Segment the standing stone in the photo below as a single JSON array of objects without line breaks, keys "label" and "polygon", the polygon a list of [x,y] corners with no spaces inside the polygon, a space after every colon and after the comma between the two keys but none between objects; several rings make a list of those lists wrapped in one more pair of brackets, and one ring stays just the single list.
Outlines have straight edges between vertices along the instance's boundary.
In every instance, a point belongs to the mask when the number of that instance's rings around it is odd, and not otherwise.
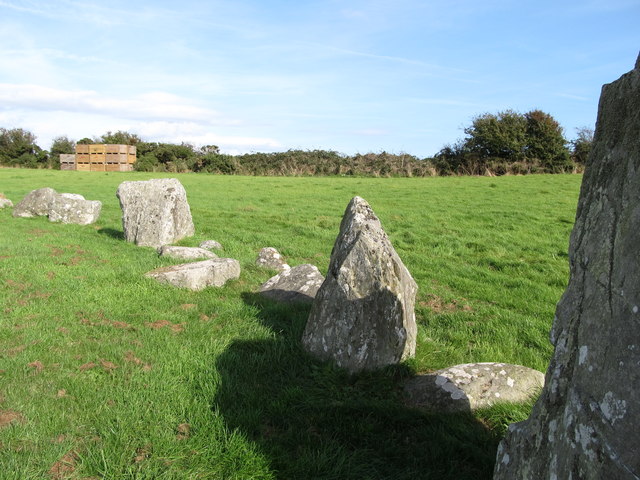
[{"label": "standing stone", "polygon": [[123,213],[122,219],[124,232],[126,240],[140,246],[151,246],[156,248],[173,243],[185,237],[192,236],[195,231],[185,189],[177,179],[154,179],[146,181],[126,181],[121,183],[116,193]]},{"label": "standing stone", "polygon": [[348,205],[340,226],[340,232],[334,245],[326,278],[316,295],[302,339],[304,348],[313,355],[324,360],[332,359],[336,364],[352,373],[364,370],[371,370],[397,363],[415,354],[416,330],[414,307],[417,285],[392,246],[378,219],[366,201],[359,197],[354,197]]},{"label": "standing stone", "polygon": [[551,335],[555,350],[546,375],[546,385],[528,420],[511,426],[498,451],[494,479],[636,479],[640,477],[640,144],[640,56],[635,69],[602,88],[593,148],[587,163],[579,199],[576,222],[571,236],[569,254],[571,275],[568,287],[558,305]]}]

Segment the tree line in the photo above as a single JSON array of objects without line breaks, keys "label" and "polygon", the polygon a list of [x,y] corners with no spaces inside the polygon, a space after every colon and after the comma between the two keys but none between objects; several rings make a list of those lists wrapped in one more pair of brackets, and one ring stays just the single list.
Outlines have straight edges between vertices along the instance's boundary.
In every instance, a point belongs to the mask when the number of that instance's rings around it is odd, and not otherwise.
[{"label": "tree line", "polygon": [[470,126],[464,129],[465,137],[452,144],[446,145],[432,157],[421,158],[405,153],[395,154],[386,152],[346,155],[330,150],[290,150],[282,152],[233,155],[221,153],[217,145],[207,145],[199,148],[187,143],[177,144],[145,141],[136,134],[122,131],[106,133],[100,137],[80,139],[76,142],[65,136],[55,138],[49,150],[44,150],[36,144],[36,137],[30,132],[20,128],[8,129],[0,127],[0,165],[33,168],[59,168],[59,154],[74,154],[76,144],[102,143],[135,145],[137,149],[136,171],[199,172],[234,175],[305,176],[320,175],[389,176],[490,175],[575,172],[582,171],[593,142],[593,130],[585,127],[578,129],[576,140],[567,141],[562,126],[549,114],[536,109],[522,114],[509,109],[496,114],[486,113],[473,118]]}]

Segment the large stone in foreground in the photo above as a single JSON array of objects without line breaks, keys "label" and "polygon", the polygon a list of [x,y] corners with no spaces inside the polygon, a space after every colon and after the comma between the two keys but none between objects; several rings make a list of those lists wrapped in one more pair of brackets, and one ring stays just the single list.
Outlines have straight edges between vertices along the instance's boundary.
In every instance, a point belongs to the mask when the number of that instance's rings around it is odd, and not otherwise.
[{"label": "large stone in foreground", "polygon": [[161,283],[166,283],[181,288],[186,288],[197,291],[209,287],[221,287],[228,281],[240,277],[240,265],[237,260],[229,258],[218,258],[214,259],[159,268],[146,273],[145,276],[156,280]]},{"label": "large stone in foreground", "polygon": [[511,426],[498,450],[494,480],[542,478],[547,479],[615,480],[640,478],[640,142],[640,56],[634,70],[602,89],[594,141],[583,179],[575,225],[571,236],[569,252],[570,266],[569,285],[557,307],[551,335],[555,350],[546,375],[546,385],[528,420]]},{"label": "large stone in foreground", "polygon": [[324,280],[324,278],[316,266],[309,264],[303,264],[285,270],[279,274],[271,278],[260,287],[260,294],[265,297],[274,300],[285,303],[311,303],[316,296],[317,292]]},{"label": "large stone in foreground", "polygon": [[73,224],[86,225],[94,223],[99,217],[101,211],[102,203],[98,201],[86,200],[82,195],[69,193],[57,193],[54,189],[46,187],[32,191],[24,197],[20,203],[14,207],[13,214],[14,217],[24,217],[47,216],[51,222],[60,222],[68,224]]},{"label": "large stone in foreground", "polygon": [[411,406],[433,411],[456,412],[469,411],[503,402],[520,403],[528,401],[540,392],[544,384],[544,374],[536,370],[524,366],[501,363],[475,363],[458,365],[427,374],[416,376],[405,382],[404,389],[406,403]]},{"label": "large stone in foreground", "polygon": [[316,295],[302,340],[305,349],[318,358],[335,361],[337,365],[353,373],[364,370],[371,370],[397,363],[415,354],[416,330],[414,307],[417,285],[392,246],[378,219],[366,201],[359,197],[354,197],[348,205],[341,223],[340,232],[334,245],[326,278]]},{"label": "large stone in foreground", "polygon": [[185,189],[177,179],[155,179],[146,181],[126,181],[120,184],[116,193],[123,213],[122,218],[125,239],[140,246],[150,246],[155,248],[174,243],[182,238],[194,235],[194,227]]}]

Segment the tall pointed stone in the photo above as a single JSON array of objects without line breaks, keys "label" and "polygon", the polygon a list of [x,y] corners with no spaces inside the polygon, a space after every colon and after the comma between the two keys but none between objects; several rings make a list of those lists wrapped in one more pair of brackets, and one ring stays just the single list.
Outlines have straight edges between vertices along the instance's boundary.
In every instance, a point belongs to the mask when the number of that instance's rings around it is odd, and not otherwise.
[{"label": "tall pointed stone", "polygon": [[416,330],[414,304],[417,285],[391,244],[378,219],[366,201],[359,197],[354,197],[348,205],[340,226],[340,232],[334,245],[326,278],[316,295],[302,339],[304,349],[322,360],[333,360],[339,366],[351,372],[370,370],[397,363],[415,354]]},{"label": "tall pointed stone", "polygon": [[557,307],[551,338],[555,351],[546,375],[546,385],[528,420],[511,426],[499,448],[494,476],[494,480],[533,479],[640,479],[640,142],[640,56],[635,69],[614,82],[603,87],[599,107],[594,143],[584,175],[575,225],[571,237],[569,253],[571,274],[568,287]]}]

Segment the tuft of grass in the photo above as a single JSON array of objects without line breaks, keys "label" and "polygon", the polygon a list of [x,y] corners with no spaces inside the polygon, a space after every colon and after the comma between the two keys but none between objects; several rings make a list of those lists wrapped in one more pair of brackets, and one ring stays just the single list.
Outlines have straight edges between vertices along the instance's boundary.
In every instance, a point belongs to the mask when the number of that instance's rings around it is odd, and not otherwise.
[{"label": "tuft of grass", "polygon": [[[437,415],[406,408],[400,391],[406,376],[462,363],[496,361],[520,364],[545,371],[552,350],[547,338],[556,304],[568,280],[567,250],[581,177],[569,175],[486,178],[369,179],[357,178],[275,178],[174,174],[77,172],[1,169],[0,191],[16,203],[32,189],[48,186],[104,202],[101,217],[94,226],[52,224],[46,218],[14,219],[7,208],[0,212],[0,410],[10,422],[0,424],[0,479],[81,478],[126,478],[317,479],[490,478],[497,445],[508,423],[526,418],[532,405],[503,405],[466,415]],[[416,358],[396,367],[351,376],[329,364],[315,361],[302,350],[300,340],[310,307],[286,306],[260,298],[255,292],[273,273],[254,266],[260,248],[275,246],[291,265],[314,263],[325,273],[344,209],[353,195],[363,196],[371,205],[419,286],[416,307],[418,342]],[[143,277],[144,272],[172,263],[151,249],[124,242],[116,191],[120,181],[177,176],[186,188],[197,234],[178,243],[192,247],[207,239],[217,239],[225,248],[218,254],[240,260],[242,276],[224,287],[194,292],[163,286]]]}]

